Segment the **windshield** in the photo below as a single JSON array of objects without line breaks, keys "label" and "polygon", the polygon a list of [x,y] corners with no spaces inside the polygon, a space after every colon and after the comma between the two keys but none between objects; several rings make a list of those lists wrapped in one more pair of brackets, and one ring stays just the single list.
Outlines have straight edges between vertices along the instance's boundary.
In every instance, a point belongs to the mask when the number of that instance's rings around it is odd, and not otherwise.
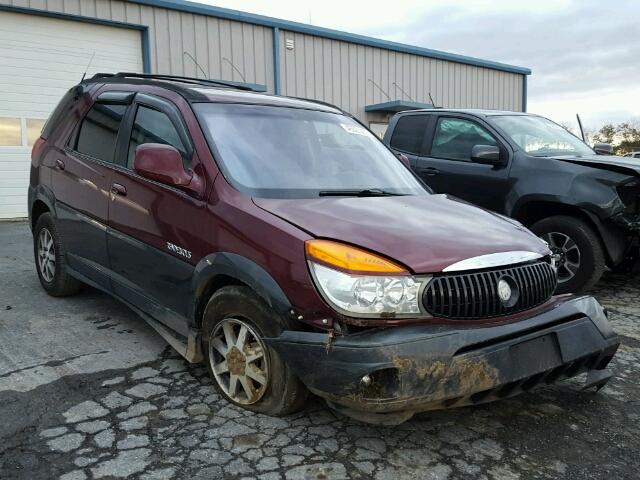
[{"label": "windshield", "polygon": [[594,153],[592,149],[575,136],[559,125],[543,117],[520,115],[491,116],[492,121],[506,133],[512,140],[529,154],[535,156],[569,155],[574,156],[589,155]]},{"label": "windshield", "polygon": [[376,137],[351,118],[340,114],[302,109],[256,105],[201,103],[194,106],[216,157],[225,176],[236,188],[253,196],[272,198],[310,198],[334,193],[340,196],[365,191],[368,195],[385,194],[407,195],[426,194],[427,190]]}]

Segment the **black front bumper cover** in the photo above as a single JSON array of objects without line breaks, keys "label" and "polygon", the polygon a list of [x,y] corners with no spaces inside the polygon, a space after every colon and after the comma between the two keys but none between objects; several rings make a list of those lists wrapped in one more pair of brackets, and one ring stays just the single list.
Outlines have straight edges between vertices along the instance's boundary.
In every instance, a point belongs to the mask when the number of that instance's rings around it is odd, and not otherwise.
[{"label": "black front bumper cover", "polygon": [[[351,410],[370,413],[413,412],[475,404],[511,396],[542,384],[547,384],[588,371],[603,371],[617,350],[619,341],[609,324],[602,306],[591,296],[564,298],[547,310],[529,318],[508,324],[478,327],[416,325],[378,329],[337,337],[327,349],[327,333],[286,331],[276,338],[265,339],[281,356],[311,391],[332,403]],[[371,382],[361,380],[368,375]]]}]

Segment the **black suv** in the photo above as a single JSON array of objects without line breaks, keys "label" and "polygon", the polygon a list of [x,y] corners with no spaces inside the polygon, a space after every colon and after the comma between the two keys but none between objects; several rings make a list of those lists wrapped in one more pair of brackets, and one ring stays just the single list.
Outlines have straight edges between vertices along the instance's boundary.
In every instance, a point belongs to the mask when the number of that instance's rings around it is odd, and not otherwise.
[{"label": "black suv", "polygon": [[640,164],[632,159],[600,155],[560,125],[540,116],[502,111],[429,109],[398,113],[391,120],[383,141],[396,153],[406,155],[417,174],[438,193],[447,193],[518,220],[546,241],[557,256],[559,264],[559,282],[557,293],[577,292],[593,286],[602,275],[605,265],[613,269],[632,269],[639,256],[640,208]]}]

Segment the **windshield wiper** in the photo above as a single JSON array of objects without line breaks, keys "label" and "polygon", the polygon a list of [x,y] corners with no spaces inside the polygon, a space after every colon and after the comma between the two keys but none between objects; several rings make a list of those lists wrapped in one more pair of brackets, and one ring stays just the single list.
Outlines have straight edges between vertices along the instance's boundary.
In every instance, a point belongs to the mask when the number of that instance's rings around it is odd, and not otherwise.
[{"label": "windshield wiper", "polygon": [[404,196],[405,194],[391,192],[376,188],[368,189],[359,190],[355,189],[349,190],[328,190],[320,191],[318,195],[322,197],[327,196],[344,196],[367,197],[394,196]]}]

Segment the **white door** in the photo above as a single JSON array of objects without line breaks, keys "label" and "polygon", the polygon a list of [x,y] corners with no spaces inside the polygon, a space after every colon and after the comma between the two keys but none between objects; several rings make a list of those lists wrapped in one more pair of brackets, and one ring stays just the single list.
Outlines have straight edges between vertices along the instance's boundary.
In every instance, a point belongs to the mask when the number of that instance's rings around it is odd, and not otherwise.
[{"label": "white door", "polygon": [[0,11],[0,218],[17,218],[27,216],[27,190],[29,179],[30,153],[32,144],[38,137],[44,121],[66,91],[79,82],[91,59],[87,77],[99,72],[142,72],[141,31],[41,16]]}]

